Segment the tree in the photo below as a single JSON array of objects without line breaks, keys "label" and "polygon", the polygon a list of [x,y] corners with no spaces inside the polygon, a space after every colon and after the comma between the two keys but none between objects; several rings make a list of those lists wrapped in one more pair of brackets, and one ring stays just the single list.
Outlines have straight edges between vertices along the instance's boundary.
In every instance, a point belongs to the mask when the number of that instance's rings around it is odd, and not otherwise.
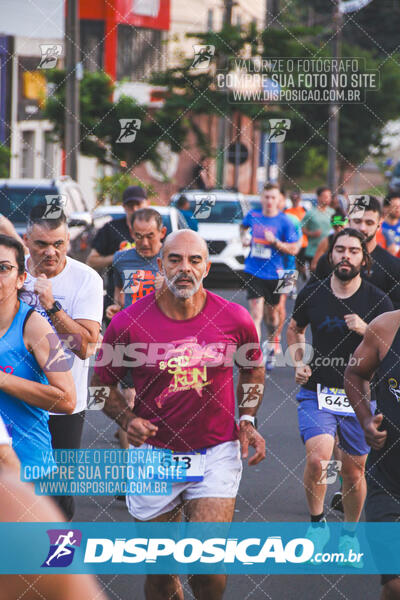
[{"label": "tree", "polygon": [[5,146],[1,144],[0,145],[0,178],[8,178],[9,176],[9,169],[10,157],[11,155],[9,149]]},{"label": "tree", "polygon": [[[129,169],[146,160],[150,160],[158,164],[157,143],[162,140],[167,141],[175,151],[180,148],[186,134],[185,126],[179,119],[177,114],[170,113],[167,117],[161,109],[155,119],[153,113],[143,106],[138,105],[133,98],[122,95],[117,103],[112,101],[114,86],[110,78],[103,72],[85,72],[80,87],[80,151],[85,155],[97,157],[101,163],[111,163],[118,164],[123,160]],[[65,71],[53,70],[46,74],[55,91],[47,99],[44,115],[54,124],[54,136],[64,147],[65,131]],[[140,127],[133,142],[129,143],[118,142],[121,130],[120,119],[137,120],[141,122]]]}]

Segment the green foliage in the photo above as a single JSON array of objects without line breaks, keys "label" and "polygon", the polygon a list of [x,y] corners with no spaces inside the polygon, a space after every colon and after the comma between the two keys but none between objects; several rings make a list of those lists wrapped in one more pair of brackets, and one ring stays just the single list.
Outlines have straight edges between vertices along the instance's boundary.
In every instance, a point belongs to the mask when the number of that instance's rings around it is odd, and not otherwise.
[{"label": "green foliage", "polygon": [[[176,113],[159,111],[156,119],[146,107],[138,105],[133,98],[122,95],[117,103],[112,102],[113,85],[111,79],[104,73],[86,72],[80,84],[80,151],[85,155],[97,157],[101,163],[118,163],[124,160],[130,169],[143,161],[150,160],[158,165],[157,143],[163,140],[171,145],[174,150],[181,149],[186,132]],[[55,86],[55,90],[46,102],[45,115],[53,123],[55,136],[64,146],[65,138],[65,71],[53,70],[48,73],[49,81]],[[117,143],[120,132],[120,122],[121,118],[141,120],[141,127],[132,143]]]},{"label": "green foliage", "polygon": [[9,176],[10,157],[11,155],[10,150],[5,146],[1,144],[0,145],[0,178],[8,178]]},{"label": "green foliage", "polygon": [[117,205],[122,203],[122,194],[127,187],[134,185],[139,185],[146,190],[149,197],[155,195],[154,191],[152,187],[143,183],[143,181],[126,173],[118,173],[111,176],[107,176],[97,179],[96,184],[96,190],[99,203],[101,203],[107,200],[113,205]]}]

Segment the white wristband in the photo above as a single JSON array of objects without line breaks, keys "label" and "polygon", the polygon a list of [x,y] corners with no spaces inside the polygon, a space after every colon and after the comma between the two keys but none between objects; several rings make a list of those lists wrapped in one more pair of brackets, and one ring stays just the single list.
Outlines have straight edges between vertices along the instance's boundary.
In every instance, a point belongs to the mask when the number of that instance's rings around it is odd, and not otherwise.
[{"label": "white wristband", "polygon": [[245,415],[240,416],[239,420],[239,424],[243,421],[249,421],[254,427],[255,423],[255,417],[250,415],[245,414]]}]

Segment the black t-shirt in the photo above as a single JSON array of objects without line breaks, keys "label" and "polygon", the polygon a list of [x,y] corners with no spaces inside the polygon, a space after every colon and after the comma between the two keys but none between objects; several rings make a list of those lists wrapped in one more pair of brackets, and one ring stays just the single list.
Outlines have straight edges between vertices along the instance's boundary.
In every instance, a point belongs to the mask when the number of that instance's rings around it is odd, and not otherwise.
[{"label": "black t-shirt", "polygon": [[344,299],[336,297],[331,290],[329,280],[324,286],[319,282],[304,287],[300,292],[297,298],[293,314],[293,318],[300,327],[310,324],[312,332],[312,346],[314,354],[310,363],[312,374],[304,388],[316,391],[318,383],[331,387],[343,388],[343,380],[344,372],[350,357],[362,340],[362,336],[348,329],[344,318],[345,314],[355,314],[368,323],[382,313],[393,310],[393,306],[387,295],[370,283],[363,280],[360,287],[351,297]]},{"label": "black t-shirt", "polygon": [[[362,277],[377,287],[389,296],[395,309],[400,309],[400,259],[392,255],[380,246],[378,244],[371,254],[372,261],[370,274],[368,275],[365,269],[360,270]],[[323,254],[318,262],[316,270],[310,281],[312,284],[316,279],[323,280],[328,277],[332,272],[332,265],[328,262],[327,254]]]},{"label": "black t-shirt", "polygon": [[385,416],[379,429],[387,432],[387,438],[383,448],[379,450],[371,450],[368,460],[368,470],[374,481],[378,481],[385,489],[396,495],[400,495],[400,445],[399,441],[400,421],[400,367],[399,363],[400,341],[400,329],[399,327],[389,350],[380,365],[376,374],[377,384],[377,410]]},{"label": "black t-shirt", "polygon": [[125,217],[113,220],[105,224],[97,233],[92,243],[92,248],[96,250],[100,255],[105,256],[113,254],[121,249],[121,244],[127,241],[133,243]]},{"label": "black t-shirt", "polygon": [[[97,233],[92,243],[92,248],[96,250],[100,255],[105,256],[113,254],[122,249],[128,244],[133,244],[133,240],[130,235],[129,229],[125,217],[113,220],[105,224]],[[106,278],[106,295],[104,301],[104,310],[113,303],[114,287],[114,283],[112,266],[107,267]]]}]

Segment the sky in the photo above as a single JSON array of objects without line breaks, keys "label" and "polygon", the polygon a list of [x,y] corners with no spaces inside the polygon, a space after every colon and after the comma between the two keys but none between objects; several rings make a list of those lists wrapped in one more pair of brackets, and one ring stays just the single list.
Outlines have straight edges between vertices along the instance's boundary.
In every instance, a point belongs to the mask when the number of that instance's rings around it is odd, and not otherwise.
[{"label": "sky", "polygon": [[64,34],[64,0],[0,0],[1,15],[0,24],[0,34],[17,35],[39,38],[62,38]]}]

